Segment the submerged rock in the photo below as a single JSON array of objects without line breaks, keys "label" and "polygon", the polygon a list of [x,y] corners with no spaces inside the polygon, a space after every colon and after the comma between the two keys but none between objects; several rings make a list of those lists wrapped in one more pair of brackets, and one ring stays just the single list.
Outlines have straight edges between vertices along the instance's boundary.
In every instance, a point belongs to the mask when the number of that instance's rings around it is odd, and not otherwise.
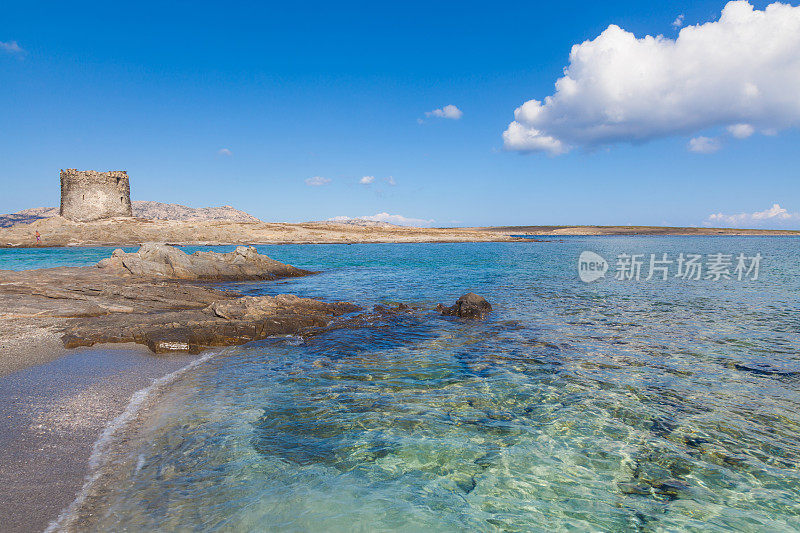
[{"label": "submerged rock", "polygon": [[227,253],[205,252],[199,251],[189,255],[175,247],[165,244],[145,243],[137,252],[127,253],[120,249],[114,251],[111,258],[104,259],[97,264],[99,268],[115,274],[174,279],[228,281],[255,280],[268,280],[287,277],[297,277],[311,274],[312,272],[281,263],[258,253],[254,247],[239,246],[233,252]]},{"label": "submerged rock", "polygon": [[795,376],[800,374],[796,369],[790,368],[782,368],[763,362],[757,362],[751,363],[734,364],[734,366],[737,370],[749,372],[753,374],[767,376]]},{"label": "submerged rock", "polygon": [[457,316],[462,318],[479,319],[485,317],[488,313],[492,311],[492,307],[490,303],[482,297],[474,293],[467,293],[459,298],[454,305],[450,307],[446,307],[442,304],[438,304],[437,309],[442,315],[449,316]]}]

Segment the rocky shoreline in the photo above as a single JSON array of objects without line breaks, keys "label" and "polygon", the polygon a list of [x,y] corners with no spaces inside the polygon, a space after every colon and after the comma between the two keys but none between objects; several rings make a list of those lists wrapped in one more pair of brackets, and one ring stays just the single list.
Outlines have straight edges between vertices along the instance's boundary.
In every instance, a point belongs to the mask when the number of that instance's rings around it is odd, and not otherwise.
[{"label": "rocky shoreline", "polygon": [[280,334],[303,334],[313,329],[325,327],[333,318],[360,310],[357,306],[344,302],[328,303],[289,295],[250,297],[212,287],[207,281],[265,280],[308,275],[314,273],[277,262],[257,253],[254,248],[240,247],[228,254],[201,252],[191,255],[167,245],[144,245],[137,254],[118,251],[95,267],[67,267],[37,270],[0,272],[0,300],[3,309],[0,330],[0,373],[25,367],[28,353],[42,348],[57,353],[54,339],[59,338],[65,348],[107,343],[135,343],[144,345],[156,353],[175,351],[197,353],[209,347],[236,345]]},{"label": "rocky shoreline", "polygon": [[[145,346],[154,353],[182,352],[196,354],[212,347],[239,345],[277,335],[307,335],[331,327],[335,319],[342,317],[341,326],[345,327],[412,310],[403,304],[393,307],[378,306],[369,312],[350,302],[326,302],[285,294],[274,296],[245,296],[233,291],[220,289],[209,282],[277,279],[310,275],[315,273],[275,261],[249,247],[239,247],[231,253],[199,252],[189,255],[171,245],[145,244],[136,253],[127,253],[120,249],[93,267],[64,267],[48,269],[0,272],[0,375],[57,358],[65,349],[111,343],[134,343]],[[482,318],[492,309],[490,304],[477,295],[467,294],[451,307],[438,306],[443,315],[465,318]]]},{"label": "rocky shoreline", "polygon": [[[403,304],[365,309],[348,302],[327,302],[290,295],[248,296],[220,288],[215,281],[268,280],[316,274],[272,260],[245,246],[228,253],[199,252],[189,255],[170,245],[146,244],[133,254],[118,250],[95,266],[0,272],[0,376],[6,389],[5,422],[13,435],[2,450],[9,459],[3,480],[8,496],[0,499],[0,514],[5,513],[9,531],[27,531],[33,523],[40,529],[71,501],[83,482],[93,443],[107,422],[125,410],[127,398],[157,377],[183,367],[194,355],[213,347],[232,346],[279,335],[312,335],[335,328],[377,327],[400,316],[420,312]],[[438,306],[441,315],[467,319],[482,318],[493,309],[482,297],[469,293],[450,307]],[[98,346],[93,350],[74,349],[86,346]],[[156,357],[150,353],[171,354],[167,357]],[[43,454],[45,448],[56,451]]]}]

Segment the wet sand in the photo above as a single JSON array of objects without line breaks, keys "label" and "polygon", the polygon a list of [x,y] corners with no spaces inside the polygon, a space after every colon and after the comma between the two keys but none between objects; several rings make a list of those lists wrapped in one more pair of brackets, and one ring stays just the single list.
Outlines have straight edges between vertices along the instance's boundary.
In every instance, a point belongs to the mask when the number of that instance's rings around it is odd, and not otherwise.
[{"label": "wet sand", "polygon": [[144,347],[131,344],[116,344],[70,350],[55,360],[0,377],[0,529],[5,533],[42,531],[72,502],[83,485],[93,444],[99,437],[108,422],[123,412],[135,392],[150,385],[153,380],[182,368],[197,357],[188,355],[155,356]]}]

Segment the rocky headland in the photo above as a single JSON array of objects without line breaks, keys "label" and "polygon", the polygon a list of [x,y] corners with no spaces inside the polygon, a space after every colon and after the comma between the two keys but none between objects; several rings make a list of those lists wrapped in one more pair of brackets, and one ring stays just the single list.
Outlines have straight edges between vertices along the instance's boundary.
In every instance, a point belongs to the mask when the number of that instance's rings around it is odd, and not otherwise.
[{"label": "rocky headland", "polygon": [[360,307],[346,302],[322,302],[289,295],[249,297],[215,287],[209,281],[265,280],[313,274],[273,260],[256,252],[254,248],[240,247],[228,254],[201,252],[189,255],[172,246],[148,244],[135,253],[117,252],[94,267],[69,267],[21,271],[0,271],[0,375],[59,355],[66,348],[104,343],[141,343],[157,353],[176,351],[197,353],[209,347],[235,345],[283,334],[305,334],[328,325],[333,318],[357,311]]},{"label": "rocky headland", "polygon": [[[333,327],[353,327],[415,311],[403,303],[393,307],[377,306],[369,312],[350,302],[326,302],[284,294],[274,296],[245,296],[211,282],[269,280],[310,275],[314,272],[293,267],[260,254],[253,247],[239,247],[230,253],[196,252],[190,255],[173,246],[162,244],[145,244],[134,254],[118,250],[92,267],[72,267],[0,272],[0,375],[59,357],[68,348],[110,343],[134,343],[145,346],[155,353],[184,352],[195,354],[212,347],[237,345],[278,335],[308,335]],[[492,306],[480,296],[471,293],[463,296],[451,308],[439,307],[442,314],[465,318],[484,318]]]}]

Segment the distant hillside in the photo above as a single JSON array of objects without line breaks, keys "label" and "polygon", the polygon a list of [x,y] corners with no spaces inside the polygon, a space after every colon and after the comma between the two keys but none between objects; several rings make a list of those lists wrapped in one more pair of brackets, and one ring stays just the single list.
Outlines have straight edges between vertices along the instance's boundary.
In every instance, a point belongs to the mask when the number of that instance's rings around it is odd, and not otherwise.
[{"label": "distant hillside", "polygon": [[192,208],[178,204],[170,204],[151,201],[133,201],[133,215],[138,218],[157,220],[179,220],[188,221],[211,220],[220,220],[240,222],[261,222],[256,217],[227,205],[218,207]]},{"label": "distant hillside", "polygon": [[[133,217],[154,220],[169,220],[192,221],[215,220],[241,222],[260,222],[258,218],[229,206],[198,208],[193,208],[177,204],[170,204],[152,201],[132,201]],[[58,208],[50,207],[41,207],[24,210],[14,214],[0,215],[0,227],[10,227],[16,224],[27,224],[42,219],[58,215]]]},{"label": "distant hillside", "polygon": [[12,214],[0,215],[0,227],[10,227],[16,224],[27,224],[45,218],[49,218],[57,214],[58,214],[58,208],[53,208],[41,207],[28,209]]}]

